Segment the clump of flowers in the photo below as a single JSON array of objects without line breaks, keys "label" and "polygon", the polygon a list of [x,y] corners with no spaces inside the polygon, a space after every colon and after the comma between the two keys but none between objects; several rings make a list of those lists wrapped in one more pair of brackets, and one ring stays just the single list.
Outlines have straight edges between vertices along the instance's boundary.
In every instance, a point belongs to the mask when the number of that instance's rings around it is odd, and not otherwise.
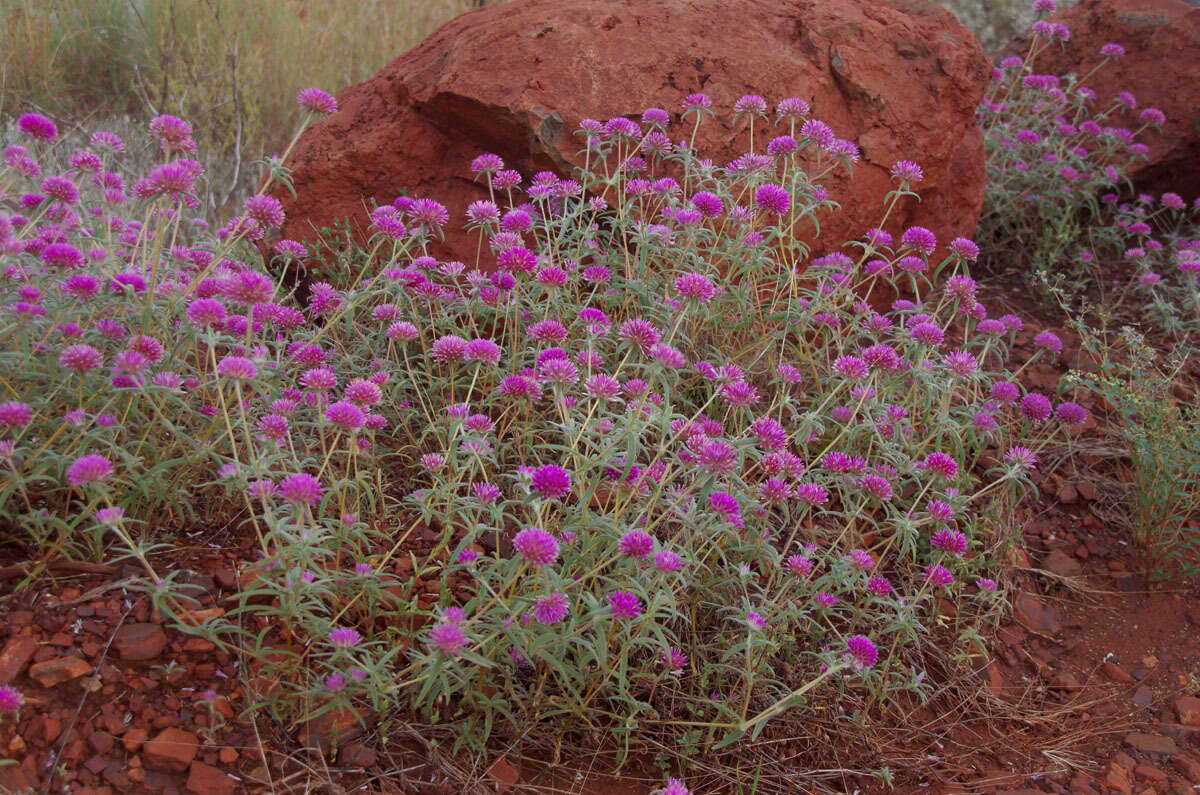
[{"label": "clump of flowers", "polygon": [[[1038,450],[1082,424],[1078,405],[1025,392],[1007,365],[1014,326],[991,324],[966,267],[980,254],[972,240],[941,241],[927,228],[874,229],[815,259],[800,238],[836,209],[825,183],[854,164],[859,154],[800,99],[745,97],[734,112],[755,138],[748,153],[722,164],[675,143],[716,112],[709,96],[683,98],[679,131],[667,113],[583,122],[577,133],[589,166],[571,175],[519,173],[485,152],[461,167],[488,193],[457,219],[433,196],[401,196],[364,216],[364,239],[345,244],[334,264],[307,255],[326,244],[270,241],[283,208],[264,194],[216,233],[188,220],[197,167],[184,162],[191,128],[165,119],[156,126],[175,167],[128,189],[107,149],[97,170],[60,168],[39,123],[7,168],[15,193],[42,189],[27,161],[64,178],[35,209],[10,201],[0,218],[7,357],[15,397],[0,404],[0,456],[12,496],[0,516],[36,546],[95,550],[94,539],[140,550],[159,528],[223,517],[251,537],[257,558],[241,612],[263,620],[263,639],[224,619],[205,627],[258,656],[256,666],[287,685],[262,696],[277,716],[350,703],[381,711],[401,704],[455,725],[471,743],[547,721],[574,731],[577,720],[669,735],[684,723],[735,739],[794,707],[925,692],[924,639],[936,633],[947,648],[971,634],[1003,592],[985,588],[1010,531],[998,519],[1027,489]],[[301,302],[262,264],[261,246],[316,274]],[[924,175],[916,160],[897,163],[879,217],[889,218]],[[477,255],[439,262],[429,246],[457,222],[479,242]],[[309,90],[299,100],[314,115],[337,111],[332,98]],[[935,598],[960,606],[953,625],[930,622]],[[863,301],[877,286],[904,296],[886,308]],[[154,597],[169,609],[173,584],[163,577]],[[304,646],[302,663],[269,651]]]}]

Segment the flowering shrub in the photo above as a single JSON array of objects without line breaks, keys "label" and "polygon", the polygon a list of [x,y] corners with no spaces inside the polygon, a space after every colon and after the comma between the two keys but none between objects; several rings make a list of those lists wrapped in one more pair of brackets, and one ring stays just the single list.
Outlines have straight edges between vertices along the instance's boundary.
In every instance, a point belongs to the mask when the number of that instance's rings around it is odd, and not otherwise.
[{"label": "flowering shrub", "polygon": [[[121,143],[98,132],[89,151],[60,151],[49,119],[29,120],[27,146],[6,152],[10,213],[3,218],[5,371],[3,518],[31,550],[98,555],[115,539],[146,565],[155,602],[181,619],[182,628],[243,649],[253,659],[260,702],[289,723],[347,705],[391,715],[401,708],[454,727],[471,743],[535,725],[607,730],[627,744],[640,732],[661,734],[684,752],[755,735],[788,709],[827,703],[863,722],[873,707],[904,693],[923,694],[931,655],[943,670],[966,671],[976,628],[1000,603],[996,556],[1013,541],[1007,515],[1028,484],[1040,446],[1086,419],[1081,407],[1023,391],[1005,365],[1020,318],[990,318],[963,267],[980,254],[971,240],[952,240],[942,261],[934,233],[916,226],[894,235],[880,228],[814,259],[796,235],[835,207],[820,180],[859,156],[798,99],[783,99],[772,118],[762,97],[746,96],[734,109],[767,145],[719,168],[674,138],[668,112],[582,123],[588,165],[572,178],[515,172],[487,153],[470,164],[493,198],[470,205],[465,224],[481,241],[476,262],[440,262],[428,252],[452,219],[433,197],[402,197],[371,212],[371,237],[333,262],[307,262],[316,277],[301,305],[258,265],[250,247],[283,221],[280,204],[260,194],[215,234],[186,220],[199,174],[179,120],[155,120],[164,162],[128,187],[114,171]],[[218,518],[235,518],[260,550],[233,614],[190,627],[170,577],[154,572],[150,549],[168,530]],[[918,163],[898,162],[880,219],[922,178]],[[684,136],[713,113],[709,99],[696,93],[681,108]],[[272,267],[306,261],[306,246],[286,239],[270,246]],[[300,95],[313,112],[329,110],[327,94]],[[904,295],[882,310],[860,296]],[[1042,355],[1057,355],[1062,343],[1045,333]],[[417,528],[431,531],[432,549],[413,542]]]},{"label": "flowering shrub", "polygon": [[[1102,47],[1102,61],[1089,74],[1061,76],[1032,73],[1037,54],[1070,38],[1066,26],[1041,19],[1034,23],[1032,39],[1025,57],[1009,56],[995,69],[993,81],[977,113],[986,137],[988,182],[979,235],[988,251],[1028,268],[1036,283],[1048,281],[1068,288],[1085,276],[1094,281],[1100,277],[1107,253],[1118,250],[1120,237],[1105,206],[1127,182],[1126,172],[1130,164],[1147,153],[1148,147],[1138,139],[1162,126],[1164,114],[1156,108],[1138,109],[1137,99],[1129,92],[1099,99],[1086,84],[1090,75],[1125,53],[1120,44],[1110,43]],[[1042,4],[1040,16],[1051,13],[1054,3]]]}]

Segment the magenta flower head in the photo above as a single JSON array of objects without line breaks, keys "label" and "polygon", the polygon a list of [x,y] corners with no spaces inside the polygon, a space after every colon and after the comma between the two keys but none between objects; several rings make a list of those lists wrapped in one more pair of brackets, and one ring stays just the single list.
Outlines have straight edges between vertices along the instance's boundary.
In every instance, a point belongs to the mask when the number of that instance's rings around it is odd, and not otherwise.
[{"label": "magenta flower head", "polygon": [[27,113],[18,118],[18,128],[22,133],[43,141],[52,141],[56,139],[58,134],[56,125],[47,117],[34,113]]},{"label": "magenta flower head", "polygon": [[1057,354],[1061,354],[1064,346],[1060,338],[1052,332],[1044,331],[1035,336],[1033,344]]},{"label": "magenta flower head", "polygon": [[700,304],[705,304],[714,297],[716,289],[708,278],[698,273],[687,273],[677,278],[675,282],[675,288],[678,294],[686,300],[694,300]]},{"label": "magenta flower head", "polygon": [[73,487],[78,487],[86,483],[101,482],[107,481],[114,473],[113,465],[104,456],[93,454],[80,457],[69,467],[67,475],[69,484]]},{"label": "magenta flower head", "polygon": [[1057,407],[1055,411],[1055,415],[1058,420],[1065,425],[1070,426],[1081,426],[1088,420],[1088,411],[1082,406],[1073,402],[1064,402]]},{"label": "magenta flower head", "polygon": [[534,566],[548,566],[555,562],[559,553],[559,543],[550,533],[540,527],[530,527],[519,532],[513,537],[512,542],[514,549],[526,560]]},{"label": "magenta flower head", "polygon": [[469,642],[467,636],[461,627],[456,623],[442,621],[435,625],[429,632],[428,642],[431,647],[451,657],[457,657]]},{"label": "magenta flower head", "polygon": [[117,506],[110,506],[96,511],[96,520],[101,524],[111,527],[115,527],[119,525],[125,514],[125,510]]},{"label": "magenta flower head", "polygon": [[845,378],[856,380],[860,380],[866,378],[869,374],[869,366],[861,359],[854,356],[844,356],[837,359],[834,363],[833,368],[835,373]]},{"label": "magenta flower head", "polygon": [[531,479],[531,487],[536,494],[543,499],[551,500],[560,499],[571,493],[571,480],[567,471],[561,467],[554,465],[546,465],[534,470]]},{"label": "magenta flower head", "polygon": [[886,596],[891,592],[892,588],[891,582],[885,577],[879,576],[873,576],[868,581],[867,588],[870,593],[877,596]]},{"label": "magenta flower head", "polygon": [[1126,51],[1122,45],[1110,41],[1101,47],[1101,54],[1107,57],[1115,58],[1124,56]]},{"label": "magenta flower head", "polygon": [[937,564],[931,564],[925,571],[927,581],[934,587],[947,587],[954,583],[954,576],[949,570],[942,566]]},{"label": "magenta flower head", "polygon": [[248,359],[238,356],[226,356],[218,363],[217,374],[221,377],[236,381],[249,381],[255,379],[258,373],[256,365]]},{"label": "magenta flower head", "polygon": [[943,528],[936,531],[933,535],[931,541],[933,547],[950,553],[956,556],[962,556],[967,551],[968,543],[966,536],[960,532],[952,529]]},{"label": "magenta flower head", "polygon": [[552,625],[564,619],[569,613],[570,605],[568,597],[563,592],[556,592],[537,599],[532,610],[533,618],[543,624]]},{"label": "magenta flower head", "polygon": [[778,184],[768,183],[759,187],[755,193],[755,204],[770,213],[779,216],[786,214],[789,210],[791,201],[787,190]]},{"label": "magenta flower head", "polygon": [[314,87],[302,89],[297,96],[297,103],[302,107],[320,113],[331,114],[337,111],[338,107],[336,99],[325,91]]},{"label": "magenta flower head", "polygon": [[973,261],[977,259],[980,253],[978,245],[973,241],[969,239],[960,237],[955,239],[950,243],[950,248],[953,253],[965,259]]},{"label": "magenta flower head", "polygon": [[20,709],[24,700],[21,692],[14,687],[6,685],[7,686],[0,686],[0,714],[15,712]]},{"label": "magenta flower head", "polygon": [[[672,778],[668,778],[666,784],[662,789],[658,791],[658,795],[691,795],[690,791],[680,779]],[[686,656],[685,659],[684,666],[686,663]],[[679,670],[682,670],[682,664]]]},{"label": "magenta flower head", "polygon": [[653,538],[645,532],[640,530],[630,530],[623,535],[619,542],[618,548],[621,554],[634,558],[645,558],[653,551],[654,543]]},{"label": "magenta flower head", "polygon": [[343,627],[334,629],[329,633],[328,639],[333,646],[340,648],[347,649],[357,645],[362,641],[362,636],[356,629]]},{"label": "magenta flower head", "polygon": [[661,572],[667,573],[678,572],[682,568],[683,562],[681,557],[676,553],[670,550],[660,550],[654,557],[655,568]]},{"label": "magenta flower head", "polygon": [[953,479],[958,474],[958,465],[953,457],[944,453],[937,452],[929,454],[924,462],[924,468],[941,476],[949,480]]},{"label": "magenta flower head", "polygon": [[891,176],[903,182],[913,183],[920,182],[923,178],[923,172],[920,166],[915,162],[906,160],[902,160],[894,164],[891,170]]},{"label": "magenta flower head", "polygon": [[352,431],[361,428],[365,422],[365,413],[356,405],[348,401],[337,401],[328,406],[325,413],[325,417],[328,422],[343,429]]},{"label": "magenta flower head", "polygon": [[286,501],[295,505],[305,505],[312,507],[319,502],[323,493],[323,487],[317,478],[306,473],[296,473],[284,478],[279,485],[279,494]]},{"label": "magenta flower head", "polygon": [[59,363],[68,370],[73,370],[77,372],[87,372],[101,365],[103,358],[100,352],[96,348],[80,343],[80,345],[67,345],[59,355]]},{"label": "magenta flower head", "polygon": [[608,599],[614,618],[637,618],[643,611],[643,607],[639,598],[631,592],[619,590],[609,595]]},{"label": "magenta flower head", "polygon": [[846,656],[857,669],[863,670],[874,666],[878,659],[878,650],[875,644],[868,638],[862,635],[855,635],[848,638],[846,642]]},{"label": "magenta flower head", "polygon": [[1035,470],[1037,466],[1038,460],[1037,455],[1027,448],[1022,446],[1015,446],[1008,449],[1004,457],[1004,461],[1021,469],[1028,470]]},{"label": "magenta flower head", "polygon": [[29,424],[32,418],[32,412],[30,408],[26,403],[15,401],[11,401],[0,404],[0,426],[5,427],[23,427]]},{"label": "magenta flower head", "polygon": [[871,554],[865,550],[857,549],[851,551],[848,556],[853,566],[858,569],[864,571],[869,571],[874,567],[875,562]]},{"label": "magenta flower head", "polygon": [[1051,403],[1049,399],[1039,393],[1029,393],[1022,398],[1020,402],[1020,408],[1022,415],[1036,423],[1043,422],[1049,418],[1052,412]]},{"label": "magenta flower head", "polygon": [[927,256],[933,253],[936,248],[937,243],[935,233],[924,227],[914,226],[905,230],[901,239],[902,244],[909,246]]},{"label": "magenta flower head", "polygon": [[40,255],[41,260],[47,265],[54,267],[76,269],[84,267],[85,261],[83,254],[75,247],[66,243],[51,243],[42,249]]}]

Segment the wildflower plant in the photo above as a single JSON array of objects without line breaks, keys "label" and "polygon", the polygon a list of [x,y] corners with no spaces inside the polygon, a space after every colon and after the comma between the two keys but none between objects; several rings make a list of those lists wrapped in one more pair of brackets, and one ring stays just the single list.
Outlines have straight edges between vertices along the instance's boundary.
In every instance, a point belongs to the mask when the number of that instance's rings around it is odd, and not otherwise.
[{"label": "wildflower plant", "polygon": [[1105,260],[1097,252],[1112,250],[1119,244],[1120,232],[1113,224],[1109,205],[1129,184],[1127,173],[1132,165],[1149,152],[1145,140],[1156,134],[1166,119],[1158,108],[1139,108],[1136,96],[1126,91],[1115,97],[1099,97],[1088,84],[1088,78],[1125,54],[1118,43],[1103,46],[1100,61],[1088,74],[1063,76],[1037,73],[1032,68],[1039,54],[1066,41],[1071,33],[1064,25],[1044,19],[1054,10],[1052,4],[1042,4],[1025,54],[1007,57],[994,69],[993,80],[977,114],[985,133],[988,179],[985,206],[978,234],[986,249],[1008,259],[1015,257],[1035,285],[1048,281],[1068,290],[1083,277],[1087,285],[1099,280]]},{"label": "wildflower plant", "polygon": [[[518,173],[484,153],[469,168],[490,194],[457,220],[434,197],[402,197],[372,210],[369,236],[326,261],[298,242],[271,240],[283,210],[264,194],[215,232],[186,220],[199,172],[177,154],[184,127],[163,123],[163,164],[128,187],[112,176],[117,152],[98,138],[93,159],[56,149],[54,138],[34,132],[2,176],[12,201],[3,220],[3,517],[30,550],[102,555],[113,541],[153,571],[152,544],[203,519],[230,518],[252,538],[257,555],[230,616],[190,624],[169,576],[152,575],[146,588],[185,630],[246,651],[257,676],[259,703],[289,725],[344,706],[450,725],[470,744],[531,727],[608,731],[627,748],[645,733],[706,748],[757,735],[791,710],[832,704],[859,723],[902,694],[927,694],[926,657],[939,654],[965,673],[977,626],[1002,604],[996,561],[1013,538],[1000,520],[1028,488],[1039,448],[1078,424],[1074,410],[1059,422],[1048,398],[1024,393],[1006,366],[1018,320],[990,321],[965,267],[980,254],[972,240],[941,241],[920,226],[887,232],[893,209],[923,177],[918,163],[898,163],[875,230],[817,256],[801,239],[837,206],[821,182],[859,156],[801,101],[744,97],[738,108],[759,149],[717,166],[688,144],[715,109],[698,93],[675,112],[584,122],[578,132],[584,166],[571,176]],[[468,263],[439,261],[430,253],[448,224],[462,222],[478,237],[478,254]],[[313,276],[302,302],[272,271],[303,267]],[[956,604],[952,619],[932,620],[940,600]],[[63,175],[36,201],[45,174]],[[885,307],[862,296],[902,295]],[[270,171],[286,178],[286,155]]]}]

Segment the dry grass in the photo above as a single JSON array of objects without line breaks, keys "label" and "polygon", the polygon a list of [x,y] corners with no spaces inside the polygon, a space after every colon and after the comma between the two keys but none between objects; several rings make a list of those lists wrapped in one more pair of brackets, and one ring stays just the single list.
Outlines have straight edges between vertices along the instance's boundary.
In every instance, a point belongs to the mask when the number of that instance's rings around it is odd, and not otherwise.
[{"label": "dry grass", "polygon": [[333,92],[366,78],[455,15],[498,0],[144,0],[5,0],[0,6],[0,110],[4,116],[36,108],[61,120],[107,119],[127,115],[138,120],[160,113],[171,113],[192,120],[204,138],[200,143],[225,155],[254,160],[283,146],[299,117],[293,99],[300,88],[313,84]]}]

